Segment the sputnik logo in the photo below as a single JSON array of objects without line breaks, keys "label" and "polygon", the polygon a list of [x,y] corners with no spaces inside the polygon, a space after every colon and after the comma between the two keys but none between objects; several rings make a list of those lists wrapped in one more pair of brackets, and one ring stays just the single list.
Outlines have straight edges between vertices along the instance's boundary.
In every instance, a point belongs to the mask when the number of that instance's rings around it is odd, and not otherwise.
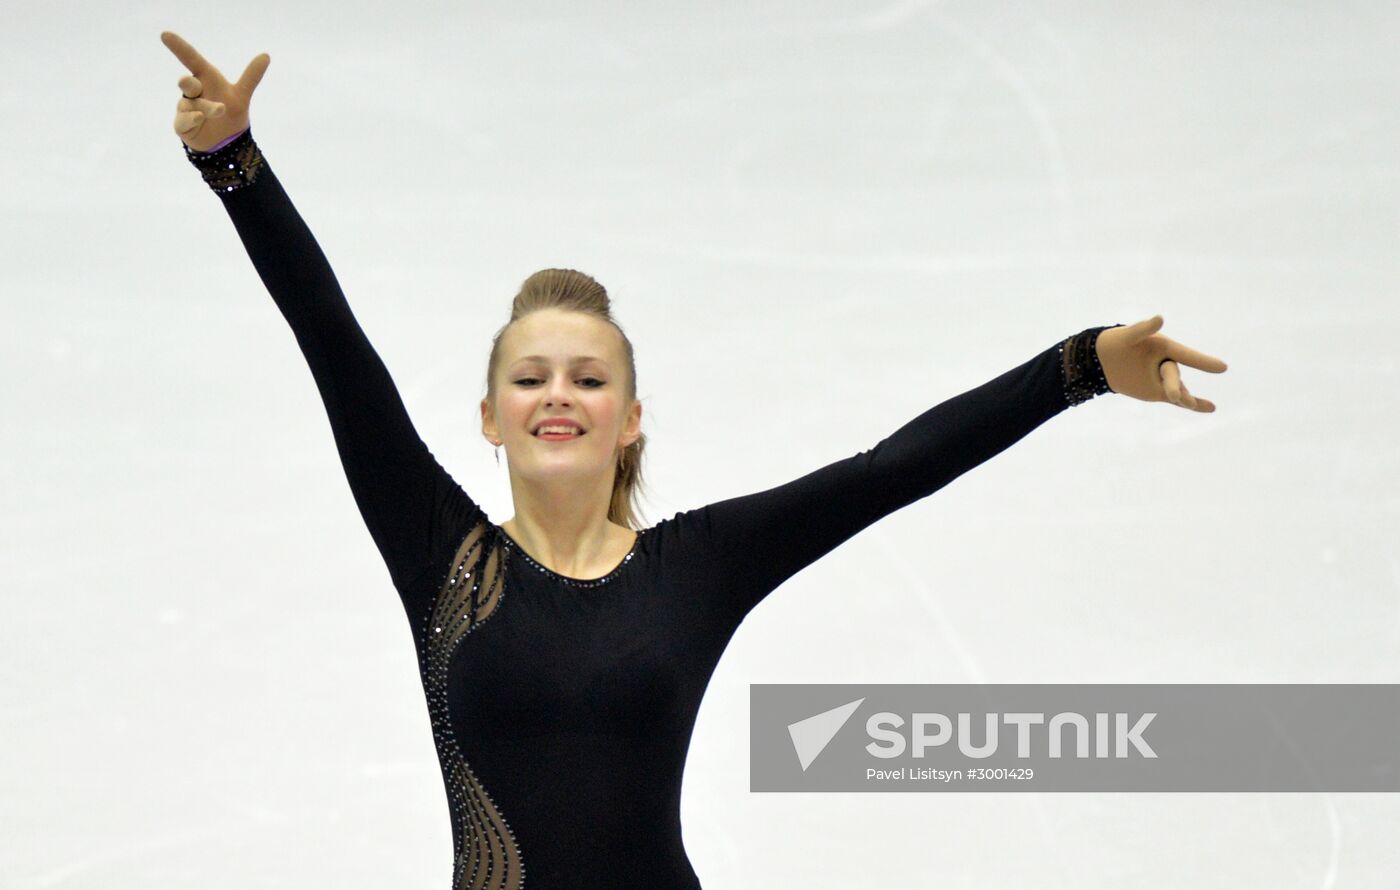
[{"label": "sputnik logo", "polygon": [[864,697],[788,725],[787,729],[803,771],[815,760],[865,699]]}]

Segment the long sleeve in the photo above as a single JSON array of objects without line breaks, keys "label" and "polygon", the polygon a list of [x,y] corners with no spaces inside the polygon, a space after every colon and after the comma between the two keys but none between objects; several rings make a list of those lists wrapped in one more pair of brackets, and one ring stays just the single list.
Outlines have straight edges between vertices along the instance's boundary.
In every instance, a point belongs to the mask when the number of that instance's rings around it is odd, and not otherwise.
[{"label": "long sleeve", "polygon": [[207,153],[185,152],[222,201],[262,281],[289,325],[309,366],[322,399],[352,495],[399,591],[430,569],[454,537],[480,510],[432,455],[416,431],[388,371],[358,323],[325,256],[257,146],[249,129],[220,149]]},{"label": "long sleeve", "polygon": [[994,457],[1059,412],[1109,390],[1094,348],[1101,327],[1089,329],[1050,347],[1029,360],[987,382],[930,408],[866,451],[838,461],[769,490],[717,502],[694,511],[692,518],[706,540],[707,557],[717,575],[721,605],[736,623],[779,584],[877,520],[936,491],[970,469]]}]

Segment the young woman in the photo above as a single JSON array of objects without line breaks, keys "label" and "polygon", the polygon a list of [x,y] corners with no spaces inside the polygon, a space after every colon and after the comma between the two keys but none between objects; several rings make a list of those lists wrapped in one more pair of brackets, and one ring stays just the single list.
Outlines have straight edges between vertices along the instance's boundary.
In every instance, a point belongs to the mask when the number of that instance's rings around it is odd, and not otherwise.
[{"label": "young woman", "polygon": [[483,436],[506,452],[516,516],[496,525],[438,463],[416,432],[388,372],[358,324],[323,253],[268,164],[249,129],[249,101],[271,60],[263,53],[232,84],[175,33],[163,32],[163,43],[187,66],[174,124],[189,158],[221,200],[268,291],[296,335],[325,405],[349,486],[411,622],[433,732],[453,819],[455,888],[539,888],[699,888],[681,839],[680,797],[687,746],[706,684],[733,633],[750,610],[783,581],[882,517],[930,494],[1003,450],[1064,409],[1110,391],[1208,413],[1215,406],[1182,386],[1178,364],[1220,373],[1226,364],[1157,334],[1163,318],[1086,330],[1057,342],[1018,366],[921,414],[870,449],[764,492],[718,502],[639,529],[634,509],[644,444],[631,343],[611,317],[602,285],[574,270],[546,269],[527,278],[492,346],[481,410]]}]

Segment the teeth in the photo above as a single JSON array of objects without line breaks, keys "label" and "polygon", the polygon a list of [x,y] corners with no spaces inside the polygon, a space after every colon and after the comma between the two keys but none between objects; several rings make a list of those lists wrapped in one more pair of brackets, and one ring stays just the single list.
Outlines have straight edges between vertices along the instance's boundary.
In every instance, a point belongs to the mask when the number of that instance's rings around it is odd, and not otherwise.
[{"label": "teeth", "polygon": [[555,426],[546,426],[540,428],[537,433],[539,435],[555,433],[581,435],[580,431],[573,427]]}]

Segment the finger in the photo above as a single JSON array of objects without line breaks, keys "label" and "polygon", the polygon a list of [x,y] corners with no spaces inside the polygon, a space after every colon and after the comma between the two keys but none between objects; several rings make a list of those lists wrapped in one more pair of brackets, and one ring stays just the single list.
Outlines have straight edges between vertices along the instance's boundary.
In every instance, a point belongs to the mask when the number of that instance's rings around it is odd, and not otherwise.
[{"label": "finger", "polygon": [[203,90],[203,86],[200,80],[192,75],[187,75],[180,78],[178,85],[184,98],[196,98],[202,95]]},{"label": "finger", "polygon": [[1190,367],[1214,373],[1220,373],[1227,370],[1227,365],[1223,360],[1203,353],[1172,340],[1168,339],[1167,343],[1168,347],[1167,352],[1172,360],[1177,361]]},{"label": "finger", "polygon": [[199,128],[202,124],[204,120],[204,116],[202,112],[196,111],[181,111],[176,114],[174,124],[175,131],[182,136],[191,132]]},{"label": "finger", "polygon": [[1179,385],[1179,396],[1175,403],[1182,407],[1193,410],[1196,410],[1198,404],[1197,400],[1184,385]]},{"label": "finger", "polygon": [[184,65],[196,76],[201,76],[212,67],[194,48],[174,32],[165,31],[160,34],[162,43],[167,46]]},{"label": "finger", "polygon": [[185,112],[196,111],[202,112],[206,119],[215,119],[223,116],[226,112],[226,107],[224,103],[208,100],[201,98],[194,99],[183,97],[177,101],[177,111]]},{"label": "finger", "polygon": [[237,82],[237,86],[247,95],[251,95],[263,77],[270,63],[270,56],[265,52],[255,57],[247,66]]},{"label": "finger", "polygon": [[1167,400],[1175,404],[1179,404],[1181,400],[1182,386],[1180,376],[1179,366],[1172,360],[1164,360],[1159,363],[1158,371]]},{"label": "finger", "polygon": [[1130,344],[1140,342],[1160,329],[1163,323],[1163,317],[1159,314],[1126,327],[1127,338],[1126,342]]},{"label": "finger", "polygon": [[1196,406],[1192,409],[1200,413],[1213,413],[1216,409],[1216,405],[1212,402],[1203,398],[1196,397]]}]

